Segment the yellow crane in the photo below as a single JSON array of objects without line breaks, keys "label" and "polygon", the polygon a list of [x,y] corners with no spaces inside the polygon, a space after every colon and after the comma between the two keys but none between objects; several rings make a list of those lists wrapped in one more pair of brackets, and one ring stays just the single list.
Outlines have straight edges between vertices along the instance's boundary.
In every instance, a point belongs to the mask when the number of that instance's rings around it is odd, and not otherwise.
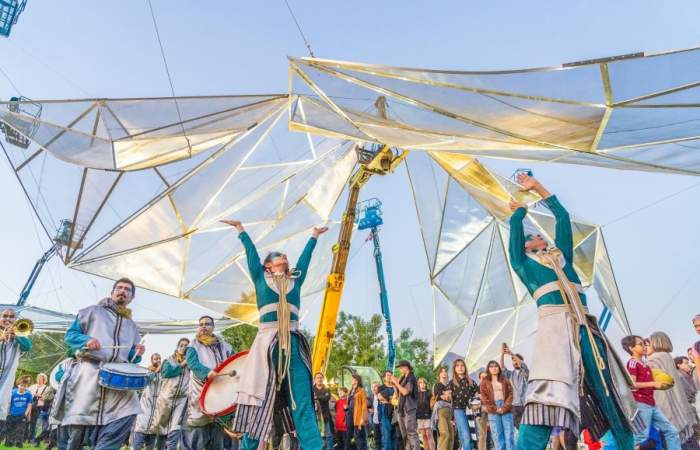
[{"label": "yellow crane", "polygon": [[[330,273],[327,279],[327,283],[319,322],[312,352],[312,365],[313,373],[325,373],[329,359],[336,328],[336,323],[342,294],[345,282],[345,275],[360,190],[373,175],[385,175],[392,172],[409,153],[405,150],[393,150],[387,146],[375,144],[367,148],[358,145],[356,149],[358,156],[359,167],[351,177],[349,183],[349,194],[344,214],[342,218],[338,241],[333,247],[333,259]],[[385,113],[380,97],[377,102],[380,114]]]}]

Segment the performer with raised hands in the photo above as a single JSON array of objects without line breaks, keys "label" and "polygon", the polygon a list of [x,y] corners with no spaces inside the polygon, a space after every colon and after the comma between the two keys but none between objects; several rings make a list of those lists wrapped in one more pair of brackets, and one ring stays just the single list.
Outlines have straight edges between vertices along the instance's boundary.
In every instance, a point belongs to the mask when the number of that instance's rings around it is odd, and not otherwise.
[{"label": "performer with raised hands", "polygon": [[52,413],[53,418],[59,421],[64,430],[58,447],[72,450],[82,448],[84,440],[91,448],[102,450],[119,448],[126,440],[141,409],[137,391],[108,389],[98,384],[101,363],[139,363],[146,348],[141,344],[137,326],[131,318],[132,313],[128,306],[135,296],[135,285],[130,279],[122,278],[114,283],[110,296],[95,305],[79,310],[76,318],[65,334],[64,341],[74,358],[66,369],[58,392],[55,398]]},{"label": "performer with raised hands", "polygon": [[189,338],[181,338],[178,342],[175,352],[163,363],[161,371],[162,383],[156,411],[156,422],[166,431],[166,450],[176,450],[180,441],[182,424],[187,406],[187,396],[190,379],[190,375],[185,356],[186,351],[190,342]]},{"label": "performer with raised hands", "polygon": [[[250,350],[246,365],[247,369],[241,375],[236,394],[237,411],[231,428],[235,432],[244,434],[242,445],[243,450],[263,449],[270,433],[273,412],[292,419],[289,425],[296,434],[303,450],[321,450],[323,446],[315,415],[312,393],[312,385],[309,344],[299,330],[299,314],[301,291],[318,237],[327,231],[327,227],[313,228],[312,235],[298,260],[296,268],[290,268],[286,254],[274,251],[268,254],[262,264],[255,245],[239,221],[222,221],[237,230],[246,252],[248,269],[255,287],[257,308],[260,316],[258,332]],[[289,405],[280,410],[275,405]]]},{"label": "performer with raised hands", "polygon": [[224,433],[214,417],[207,415],[201,410],[199,403],[205,382],[209,379],[219,375],[213,370],[233,353],[231,346],[214,334],[214,319],[206,315],[199,318],[199,330],[197,335],[186,349],[185,357],[186,365],[190,372],[188,394],[188,409],[186,425],[183,438],[183,446],[190,450],[222,450]]},{"label": "performer with raised hands", "polygon": [[622,363],[599,328],[595,317],[588,314],[580,279],[574,268],[574,249],[572,229],[568,212],[540,182],[528,174],[520,173],[517,180],[523,191],[535,191],[556,218],[555,246],[551,246],[541,235],[525,235],[523,221],[527,214],[527,204],[511,201],[509,256],[512,267],[537,303],[538,309],[538,327],[536,335],[536,349],[531,363],[524,410],[519,431],[518,450],[545,449],[553,427],[567,428],[577,435],[584,426],[598,438],[610,428],[620,449],[633,448],[632,425],[638,413],[630,390],[631,382]]},{"label": "performer with raised hands", "polygon": [[30,338],[22,336],[15,336],[13,327],[17,317],[16,312],[12,309],[8,308],[2,311],[0,318],[0,426],[4,422],[9,413],[10,400],[15,383],[15,377],[21,353],[32,351],[32,344]]}]

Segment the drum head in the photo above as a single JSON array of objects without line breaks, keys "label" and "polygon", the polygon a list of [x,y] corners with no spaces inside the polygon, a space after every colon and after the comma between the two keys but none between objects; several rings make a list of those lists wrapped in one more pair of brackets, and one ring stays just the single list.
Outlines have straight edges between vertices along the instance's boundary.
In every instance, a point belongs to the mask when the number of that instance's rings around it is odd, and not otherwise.
[{"label": "drum head", "polygon": [[203,412],[209,415],[220,416],[229,414],[235,410],[234,400],[236,388],[247,359],[248,350],[238,353],[230,357],[224,361],[214,370],[218,373],[229,374],[210,379],[204,385],[200,399],[200,407]]},{"label": "drum head", "polygon": [[136,375],[141,376],[146,375],[150,375],[151,371],[146,368],[140,366],[136,364],[128,363],[105,363],[100,367],[108,372],[124,374],[129,375]]}]

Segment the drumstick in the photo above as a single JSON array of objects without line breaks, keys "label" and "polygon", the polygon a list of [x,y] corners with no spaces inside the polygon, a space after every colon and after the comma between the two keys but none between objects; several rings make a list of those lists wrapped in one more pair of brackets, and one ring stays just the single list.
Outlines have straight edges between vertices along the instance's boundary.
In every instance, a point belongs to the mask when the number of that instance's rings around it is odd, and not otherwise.
[{"label": "drumstick", "polygon": [[[120,346],[101,346],[100,349],[115,349],[128,348],[129,346],[122,345]],[[91,350],[87,347],[84,347],[80,350]]]},{"label": "drumstick", "polygon": [[[146,335],[144,335],[141,339],[137,345],[142,345],[145,340]],[[137,355],[136,356],[136,352],[134,352],[134,354],[130,360],[129,359],[129,363],[133,363],[133,362]]]}]

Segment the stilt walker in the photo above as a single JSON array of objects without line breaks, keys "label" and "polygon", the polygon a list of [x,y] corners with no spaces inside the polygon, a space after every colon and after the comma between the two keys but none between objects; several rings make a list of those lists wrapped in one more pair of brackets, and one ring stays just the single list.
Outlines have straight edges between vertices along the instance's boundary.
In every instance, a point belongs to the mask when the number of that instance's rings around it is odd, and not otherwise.
[{"label": "stilt walker", "polygon": [[264,449],[269,435],[274,414],[280,414],[290,428],[289,432],[295,432],[303,450],[322,450],[323,446],[314,410],[309,344],[299,330],[299,314],[301,290],[318,237],[328,228],[315,228],[299,259],[295,269],[290,270],[286,255],[278,252],[269,253],[261,265],[257,249],[239,221],[223,221],[238,230],[240,238],[246,251],[248,268],[255,287],[257,307],[260,315],[259,329],[248,355],[247,370],[242,374],[236,395],[237,411],[231,427],[235,433],[243,433],[242,450]]},{"label": "stilt walker", "polygon": [[536,179],[525,173],[519,173],[517,180],[524,191],[536,191],[556,218],[555,247],[549,247],[547,241],[540,235],[524,235],[523,220],[527,213],[527,204],[511,201],[510,237],[509,252],[512,267],[537,303],[538,309],[538,327],[536,335],[536,350],[533,357],[517,447],[520,450],[545,450],[553,427],[567,428],[577,435],[584,427],[589,429],[596,440],[610,428],[620,449],[633,449],[632,427],[636,426],[637,410],[630,390],[631,382],[621,361],[610,346],[595,317],[588,314],[585,295],[573,264],[574,249],[571,224],[568,212]]}]

